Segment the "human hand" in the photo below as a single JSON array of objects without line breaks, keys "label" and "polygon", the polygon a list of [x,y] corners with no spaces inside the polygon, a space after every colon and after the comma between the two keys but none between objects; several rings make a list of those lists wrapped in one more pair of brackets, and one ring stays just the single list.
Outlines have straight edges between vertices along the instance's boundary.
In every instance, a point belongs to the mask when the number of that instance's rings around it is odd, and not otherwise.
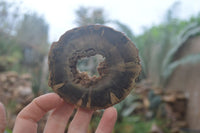
[{"label": "human hand", "polygon": [[[17,117],[13,131],[13,133],[36,133],[37,131],[37,123],[48,111],[52,110],[51,114],[49,116],[45,126],[44,133],[64,133],[67,124],[72,113],[74,109],[74,106],[67,103],[62,100],[58,95],[54,93],[49,93],[51,94],[46,94],[35,99],[20,112]],[[85,133],[87,132],[89,123],[93,113],[93,111],[83,109],[79,108],[68,128],[68,133]],[[111,108],[106,109],[99,124],[97,128],[96,133],[111,133],[114,127],[117,117],[117,112],[115,108],[113,107],[109,107]]]},{"label": "human hand", "polygon": [[0,101],[0,133],[3,133],[6,127],[6,116],[5,109],[2,103]]}]

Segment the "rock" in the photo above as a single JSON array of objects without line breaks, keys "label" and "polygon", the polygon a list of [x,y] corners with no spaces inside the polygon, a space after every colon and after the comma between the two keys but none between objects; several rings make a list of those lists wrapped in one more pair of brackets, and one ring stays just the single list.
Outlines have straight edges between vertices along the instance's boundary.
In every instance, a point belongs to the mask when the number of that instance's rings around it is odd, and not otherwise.
[{"label": "rock", "polygon": [[176,96],[172,94],[173,95],[166,95],[162,97],[164,98],[162,98],[164,102],[175,102],[176,100]]},{"label": "rock", "polygon": [[0,100],[7,108],[7,115],[8,123],[7,127],[10,129],[12,129],[14,124],[15,119],[18,113],[29,103],[33,100],[34,96],[32,92],[31,77],[29,74],[24,74],[21,76],[15,72],[11,72],[13,71],[9,72],[0,73]]},{"label": "rock", "polygon": [[163,132],[155,123],[153,124],[152,125],[150,133],[163,133]]}]

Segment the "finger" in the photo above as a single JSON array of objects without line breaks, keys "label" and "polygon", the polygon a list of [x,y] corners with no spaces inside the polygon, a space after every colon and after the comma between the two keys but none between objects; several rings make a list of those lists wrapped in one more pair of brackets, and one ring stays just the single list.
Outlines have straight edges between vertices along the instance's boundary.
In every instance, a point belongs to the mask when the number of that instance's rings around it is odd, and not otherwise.
[{"label": "finger", "polygon": [[51,93],[39,97],[35,99],[21,111],[18,115],[16,119],[15,125],[13,131],[13,133],[23,133],[21,132],[28,133],[36,133],[37,131],[37,123],[43,116],[45,114],[50,110],[57,107],[62,101],[60,97],[56,94],[55,93]]},{"label": "finger", "polygon": [[72,121],[69,126],[68,133],[86,133],[88,129],[88,126],[90,122],[93,112],[94,111],[88,110],[87,110],[79,108]]},{"label": "finger", "polygon": [[64,133],[66,126],[71,115],[73,111],[74,107],[71,105],[63,101],[50,115],[48,118],[44,131],[44,133]]},{"label": "finger", "polygon": [[97,128],[96,133],[112,133],[112,131],[114,127],[115,123],[117,119],[117,112],[115,108],[113,107],[109,107],[111,108],[106,109],[99,124]]},{"label": "finger", "polygon": [[6,127],[6,115],[4,106],[0,101],[0,133],[3,133]]}]

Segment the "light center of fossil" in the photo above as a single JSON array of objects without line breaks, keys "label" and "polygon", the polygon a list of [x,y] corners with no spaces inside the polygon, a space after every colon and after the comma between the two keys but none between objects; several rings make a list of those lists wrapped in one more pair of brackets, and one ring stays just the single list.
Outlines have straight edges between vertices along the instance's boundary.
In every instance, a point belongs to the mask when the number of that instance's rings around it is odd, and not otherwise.
[{"label": "light center of fossil", "polygon": [[76,65],[77,69],[80,73],[86,72],[87,73],[89,77],[93,77],[94,76],[99,77],[100,75],[97,69],[100,63],[104,61],[105,59],[102,55],[98,54],[96,54],[96,55],[88,57],[85,57],[78,60]]}]

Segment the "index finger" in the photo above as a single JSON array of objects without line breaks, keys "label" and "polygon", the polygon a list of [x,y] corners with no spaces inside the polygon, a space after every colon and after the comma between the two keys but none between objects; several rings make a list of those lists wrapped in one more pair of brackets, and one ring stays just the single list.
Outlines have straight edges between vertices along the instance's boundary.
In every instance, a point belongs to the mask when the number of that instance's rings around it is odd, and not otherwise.
[{"label": "index finger", "polygon": [[18,115],[16,119],[15,125],[13,131],[13,133],[23,133],[21,132],[36,133],[37,131],[37,123],[44,115],[45,114],[49,111],[55,108],[60,104],[62,103],[62,101],[60,97],[56,94],[54,93],[50,93],[41,96],[35,99],[21,111]]}]

